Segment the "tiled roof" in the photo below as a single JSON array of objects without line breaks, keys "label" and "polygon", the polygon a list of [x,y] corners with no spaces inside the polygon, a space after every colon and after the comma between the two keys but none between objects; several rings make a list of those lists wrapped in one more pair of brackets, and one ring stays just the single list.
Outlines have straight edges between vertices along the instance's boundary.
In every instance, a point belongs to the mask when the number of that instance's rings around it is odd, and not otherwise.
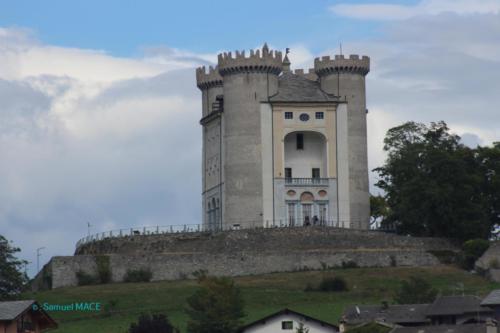
[{"label": "tiled roof", "polygon": [[30,300],[26,300],[24,301],[14,301],[0,302],[0,321],[4,321],[11,320],[15,319],[17,317],[32,305],[36,301]]},{"label": "tiled roof", "polygon": [[373,321],[377,321],[395,323],[426,323],[430,321],[424,316],[429,305],[427,304],[415,304],[413,305],[389,305],[386,309],[381,305],[358,305],[359,313],[356,308],[356,306],[350,307],[344,312],[345,319],[348,323],[353,324]]},{"label": "tiled roof", "polygon": [[427,313],[426,311],[427,316],[457,315],[461,314],[470,313],[485,313],[492,312],[490,308],[481,307],[481,299],[475,296],[443,296],[436,299],[428,308]]},{"label": "tiled roof", "polygon": [[390,333],[485,333],[487,332],[485,324],[467,324],[465,325],[448,325],[428,326],[406,327],[395,328],[394,330],[390,331]]},{"label": "tiled roof", "polygon": [[493,290],[486,296],[480,304],[480,305],[484,306],[493,305],[500,305],[500,290]]},{"label": "tiled roof", "polygon": [[275,95],[270,97],[270,102],[321,102],[338,101],[338,98],[321,90],[319,82],[310,80],[300,75],[294,74],[290,72],[286,72],[279,77],[278,82],[278,93]]}]

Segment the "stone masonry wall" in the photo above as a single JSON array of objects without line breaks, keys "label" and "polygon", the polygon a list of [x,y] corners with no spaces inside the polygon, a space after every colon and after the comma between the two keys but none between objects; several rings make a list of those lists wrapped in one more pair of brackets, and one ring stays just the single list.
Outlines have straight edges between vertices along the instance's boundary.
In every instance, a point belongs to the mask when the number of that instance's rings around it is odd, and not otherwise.
[{"label": "stone masonry wall", "polygon": [[142,269],[152,270],[154,280],[171,280],[183,278],[192,278],[196,272],[202,270],[217,276],[236,276],[305,270],[319,270],[328,267],[341,267],[343,263],[352,261],[361,267],[414,266],[430,266],[439,264],[439,260],[427,251],[458,251],[455,247],[446,240],[429,238],[414,238],[376,232],[311,227],[307,228],[244,230],[216,233],[192,233],[188,234],[136,236],[123,239],[110,239],[89,244],[79,248],[76,256],[54,257],[49,263],[52,274],[52,288],[77,285],[76,272],[80,270],[96,275],[95,255],[109,255],[113,282],[122,282],[127,270]]}]

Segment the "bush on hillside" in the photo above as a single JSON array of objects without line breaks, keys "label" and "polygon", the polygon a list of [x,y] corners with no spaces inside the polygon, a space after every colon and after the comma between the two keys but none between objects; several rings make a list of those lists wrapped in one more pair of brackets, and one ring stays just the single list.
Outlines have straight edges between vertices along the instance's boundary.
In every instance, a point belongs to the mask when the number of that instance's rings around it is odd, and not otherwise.
[{"label": "bush on hillside", "polygon": [[434,289],[430,283],[425,280],[421,278],[411,276],[409,280],[403,281],[399,289],[396,293],[395,297],[395,301],[400,304],[419,304],[432,303],[435,299],[437,295],[437,290]]},{"label": "bush on hillside", "polygon": [[348,291],[348,287],[346,282],[343,278],[339,277],[327,277],[323,278],[319,285],[319,290],[322,291],[331,292],[335,292]]},{"label": "bush on hillside", "polygon": [[92,285],[98,284],[99,282],[98,278],[93,275],[87,273],[81,270],[80,270],[76,272],[76,274],[77,282],[78,286]]},{"label": "bush on hillside", "polygon": [[129,328],[128,333],[177,333],[180,331],[172,325],[167,317],[163,314],[153,315],[142,314],[138,319],[138,323],[132,323]]},{"label": "bush on hillside", "polygon": [[475,262],[480,258],[489,247],[489,241],[482,239],[473,239],[465,242],[462,247],[463,249],[463,256],[462,267],[465,269],[470,270],[474,269]]},{"label": "bush on hillside", "polygon": [[146,269],[139,269],[137,270],[127,270],[127,271],[124,278],[124,282],[148,282],[150,281],[152,277],[152,273],[150,270]]}]

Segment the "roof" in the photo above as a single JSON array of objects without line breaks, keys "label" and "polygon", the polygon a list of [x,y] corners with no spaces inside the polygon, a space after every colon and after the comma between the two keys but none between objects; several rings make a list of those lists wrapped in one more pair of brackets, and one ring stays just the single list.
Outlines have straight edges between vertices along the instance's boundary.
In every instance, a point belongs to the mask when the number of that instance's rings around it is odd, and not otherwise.
[{"label": "roof", "polygon": [[402,327],[396,328],[389,333],[485,333],[487,332],[485,324],[467,324],[465,325],[448,325],[428,326],[406,327]]},{"label": "roof", "polygon": [[329,327],[338,331],[338,326],[332,324],[316,318],[311,317],[302,313],[300,313],[286,308],[271,314],[267,316],[250,323],[244,326],[240,329],[240,333],[247,329],[251,327],[259,324],[263,324],[270,319],[281,315],[292,314],[303,317],[308,321],[314,321],[318,323],[323,326]]},{"label": "roof", "polygon": [[32,306],[32,305],[36,301],[32,300],[25,300],[21,301],[14,301],[0,302],[0,321],[8,321],[13,320]]},{"label": "roof", "polygon": [[286,72],[280,76],[278,80],[278,93],[270,97],[270,102],[334,102],[338,101],[338,98],[331,94],[324,92],[320,87],[319,82],[310,80],[300,75],[294,74],[290,72]]},{"label": "roof", "polygon": [[[22,314],[28,311],[33,311],[32,313],[37,315],[39,325],[41,329],[53,328],[57,328],[58,326],[56,322],[40,307],[36,301],[32,300],[22,300],[20,301],[10,301],[0,302],[0,321],[13,321]],[[38,311],[31,310],[34,303],[38,306]]]},{"label": "roof", "polygon": [[484,298],[480,304],[481,306],[496,305],[500,305],[500,290],[493,290]]},{"label": "roof", "polygon": [[430,321],[426,317],[426,311],[429,305],[427,304],[413,304],[409,305],[389,305],[386,308],[381,305],[358,305],[359,313],[357,312],[356,306],[348,307],[344,313],[344,318],[347,323],[357,323],[377,321],[381,322],[400,323],[426,323]]},{"label": "roof", "polygon": [[488,313],[493,311],[489,308],[481,307],[481,298],[474,296],[441,296],[436,299],[428,308],[426,315],[429,316],[456,315],[462,314],[469,313]]}]

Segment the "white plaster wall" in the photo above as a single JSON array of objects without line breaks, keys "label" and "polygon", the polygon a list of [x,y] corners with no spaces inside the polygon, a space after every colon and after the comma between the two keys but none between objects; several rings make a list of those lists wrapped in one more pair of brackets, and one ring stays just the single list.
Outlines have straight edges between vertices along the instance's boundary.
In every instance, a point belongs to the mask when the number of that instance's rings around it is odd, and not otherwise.
[{"label": "white plaster wall", "polygon": [[[323,326],[319,323],[315,321],[309,321],[304,317],[293,314],[282,314],[282,315],[272,318],[261,324],[260,323],[250,327],[242,332],[247,333],[295,333],[298,326],[299,322],[303,323],[305,327],[309,329],[309,333],[317,333],[338,332],[337,330],[331,327],[327,326]],[[282,321],[293,321],[293,330],[282,330]]]},{"label": "white plaster wall", "polygon": [[[285,138],[285,168],[292,168],[292,178],[312,178],[312,168],[320,168],[320,178],[327,178],[326,172],[327,170],[327,160],[326,143],[324,138],[321,134],[313,132],[295,132],[288,134]],[[304,137],[304,149],[300,150],[296,149],[296,133],[303,133]]]}]

